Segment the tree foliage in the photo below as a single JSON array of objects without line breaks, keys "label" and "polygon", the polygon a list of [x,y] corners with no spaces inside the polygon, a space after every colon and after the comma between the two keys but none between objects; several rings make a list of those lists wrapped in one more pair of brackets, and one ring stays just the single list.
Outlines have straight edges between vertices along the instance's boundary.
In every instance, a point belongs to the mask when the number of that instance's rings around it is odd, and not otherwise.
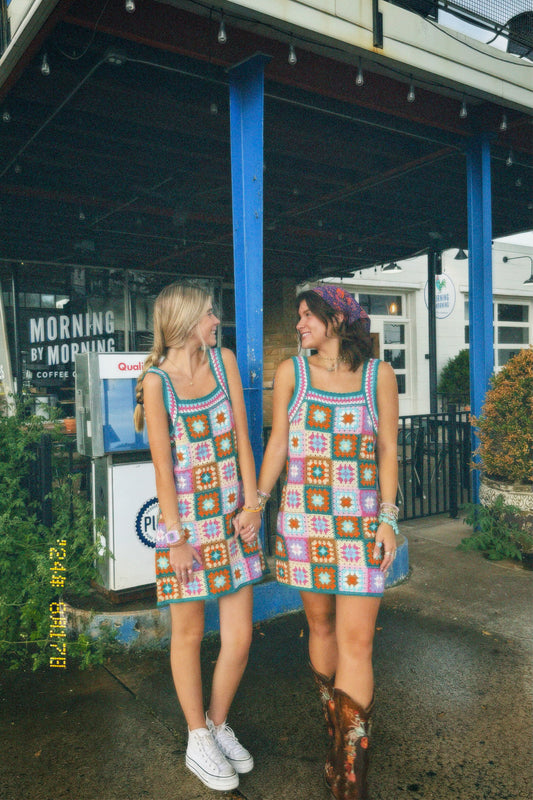
[{"label": "tree foliage", "polygon": [[463,349],[455,356],[449,359],[442,369],[438,384],[437,390],[440,394],[444,395],[449,403],[454,403],[463,405],[467,405],[470,400],[469,357],[469,353],[468,349]]},{"label": "tree foliage", "polygon": [[41,417],[28,414],[27,404],[19,402],[14,416],[0,415],[0,539],[0,659],[9,669],[32,665],[34,669],[50,662],[50,658],[58,656],[59,650],[51,645],[65,643],[67,656],[75,658],[82,666],[102,659],[101,645],[81,636],[61,636],[59,628],[52,626],[51,605],[62,601],[67,591],[79,597],[89,593],[92,579],[97,576],[95,564],[98,557],[93,539],[92,504],[77,487],[77,477],[68,474],[68,461],[61,463],[55,462],[52,493],[53,522],[49,528],[40,522],[40,500],[33,484],[34,465],[37,445],[46,432],[58,443],[62,438],[59,428],[48,432]]}]

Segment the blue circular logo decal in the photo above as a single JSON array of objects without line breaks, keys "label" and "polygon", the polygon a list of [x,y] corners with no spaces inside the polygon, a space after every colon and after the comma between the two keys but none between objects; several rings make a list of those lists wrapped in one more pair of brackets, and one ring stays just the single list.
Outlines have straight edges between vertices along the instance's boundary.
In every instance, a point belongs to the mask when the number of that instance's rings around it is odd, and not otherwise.
[{"label": "blue circular logo decal", "polygon": [[155,548],[156,542],[156,536],[159,518],[159,507],[157,497],[150,499],[143,504],[136,516],[135,526],[137,535],[143,544],[151,548]]}]

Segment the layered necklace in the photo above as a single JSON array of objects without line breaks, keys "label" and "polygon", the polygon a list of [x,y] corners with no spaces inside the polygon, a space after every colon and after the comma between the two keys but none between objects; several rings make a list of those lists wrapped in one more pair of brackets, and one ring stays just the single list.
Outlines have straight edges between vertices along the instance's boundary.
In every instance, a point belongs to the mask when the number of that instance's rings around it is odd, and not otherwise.
[{"label": "layered necklace", "polygon": [[325,367],[328,372],[333,372],[337,371],[339,364],[348,363],[347,359],[343,356],[332,357],[324,356],[317,352],[316,355],[320,360],[326,362],[326,366]]}]

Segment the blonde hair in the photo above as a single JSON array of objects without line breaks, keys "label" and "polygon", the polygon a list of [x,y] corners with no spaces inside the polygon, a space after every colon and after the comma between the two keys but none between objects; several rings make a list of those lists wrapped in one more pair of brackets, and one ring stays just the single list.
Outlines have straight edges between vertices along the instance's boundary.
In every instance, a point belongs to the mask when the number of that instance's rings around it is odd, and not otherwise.
[{"label": "blonde hair", "polygon": [[143,390],[142,383],[147,370],[151,367],[157,367],[167,353],[169,348],[179,348],[183,347],[202,316],[210,299],[210,294],[198,285],[191,283],[180,283],[176,282],[165,287],[155,300],[153,315],[154,338],[152,349],[144,363],[144,367],[137,381],[136,390],[137,404],[134,413],[134,421],[135,429],[140,433],[144,427]]}]

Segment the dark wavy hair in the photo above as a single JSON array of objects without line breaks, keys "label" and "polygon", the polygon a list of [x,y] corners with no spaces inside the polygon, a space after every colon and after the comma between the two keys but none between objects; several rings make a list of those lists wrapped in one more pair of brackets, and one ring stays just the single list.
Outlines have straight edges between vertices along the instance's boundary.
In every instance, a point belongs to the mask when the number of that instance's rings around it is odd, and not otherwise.
[{"label": "dark wavy hair", "polygon": [[371,337],[359,319],[348,325],[344,319],[339,323],[337,316],[339,312],[334,309],[318,294],[310,289],[298,294],[296,298],[296,309],[298,310],[301,303],[305,300],[310,311],[323,322],[327,329],[331,329],[339,339],[339,355],[346,360],[351,371],[356,371],[360,365],[372,355],[373,346]]}]

